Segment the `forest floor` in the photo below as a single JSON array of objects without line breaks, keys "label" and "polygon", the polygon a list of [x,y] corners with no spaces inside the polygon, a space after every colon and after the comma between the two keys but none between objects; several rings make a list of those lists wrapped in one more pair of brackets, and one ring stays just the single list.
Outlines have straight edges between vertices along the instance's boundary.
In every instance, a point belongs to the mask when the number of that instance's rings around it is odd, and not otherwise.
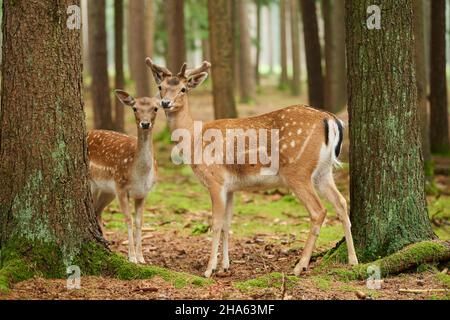
[{"label": "forest floor", "polygon": [[[344,281],[325,269],[319,269],[321,258],[316,259],[307,273],[298,278],[292,275],[293,269],[301,253],[309,228],[308,214],[302,205],[287,190],[279,189],[268,192],[243,192],[236,195],[230,247],[231,272],[215,274],[210,284],[199,286],[189,285],[180,287],[156,277],[151,279],[126,281],[100,277],[82,277],[80,290],[67,290],[65,280],[50,280],[37,277],[14,285],[9,295],[0,296],[0,299],[362,299],[450,299],[450,275],[436,266],[422,266],[411,272],[381,279],[381,289],[368,289],[365,281]],[[193,175],[189,167],[173,165],[170,159],[171,146],[163,139],[155,143],[158,163],[158,183],[147,199],[143,240],[144,255],[148,264],[201,276],[206,268],[210,247],[209,221],[211,217],[209,195]],[[438,175],[435,180],[438,192],[428,197],[430,219],[437,235],[444,240],[450,240],[450,177],[448,173],[450,166],[450,157],[436,157],[437,168],[448,175]],[[102,215],[107,230],[106,237],[111,243],[111,250],[127,255],[127,235],[123,217],[115,201]],[[287,93],[268,90],[251,105],[238,105],[241,116],[258,114],[305,100],[304,98],[293,98]],[[343,230],[331,206],[327,203],[328,215],[317,242],[316,253],[332,248],[343,236]],[[212,119],[212,95],[202,92],[191,97],[191,107],[194,118],[201,120]],[[348,166],[344,164],[335,174],[337,185],[348,201],[349,195],[349,183]],[[135,134],[131,112],[128,112],[128,132]],[[162,112],[158,117],[157,133],[164,127],[164,116]],[[348,161],[348,138],[344,145],[342,161]],[[347,120],[346,114],[340,114],[341,119]],[[404,292],[405,289],[418,292]]]}]

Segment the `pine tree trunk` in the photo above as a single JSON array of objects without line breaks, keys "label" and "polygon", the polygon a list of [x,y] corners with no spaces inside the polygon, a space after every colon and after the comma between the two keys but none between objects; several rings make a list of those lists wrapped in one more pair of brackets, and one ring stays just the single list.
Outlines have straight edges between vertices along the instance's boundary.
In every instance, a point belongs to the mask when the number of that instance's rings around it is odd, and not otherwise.
[{"label": "pine tree trunk", "polygon": [[100,0],[96,1],[88,1],[89,23],[89,40],[90,68],[92,77],[91,94],[93,103],[94,115],[94,126],[98,129],[113,129],[111,103],[108,73],[107,50],[107,42],[105,20],[105,0]]},{"label": "pine tree trunk", "polygon": [[209,24],[210,30],[209,34],[210,38],[210,44],[212,68],[212,75],[214,102],[214,111],[216,119],[227,118],[236,118],[237,114],[233,90],[234,83],[233,78],[233,52],[234,42],[232,21],[233,3],[227,0],[208,0],[208,6]]},{"label": "pine tree trunk", "polygon": [[280,44],[281,48],[280,57],[281,72],[280,83],[280,88],[284,88],[288,85],[289,81],[288,77],[287,54],[287,29],[286,24],[288,23],[286,17],[286,2],[291,0],[280,0]]},{"label": "pine tree trunk", "polygon": [[[428,94],[428,89],[426,71],[426,60],[425,55],[426,45],[424,35],[425,30],[424,21],[424,0],[413,0],[414,27],[415,47],[415,55],[416,75],[418,99],[420,126],[422,146],[422,151],[425,163],[425,168],[431,168],[430,164],[432,160],[431,155],[429,129]],[[425,170],[426,174],[431,174],[430,170]]]},{"label": "pine tree trunk", "polygon": [[300,75],[300,40],[300,30],[299,9],[297,0],[290,0],[291,33],[292,53],[292,58],[293,76],[291,84],[291,91],[293,95],[300,95],[301,90]]},{"label": "pine tree trunk", "polygon": [[428,219],[424,187],[425,183],[418,121],[417,92],[414,63],[413,21],[412,2],[408,0],[383,0],[382,5],[382,30],[367,30],[367,7],[374,3],[370,0],[347,0],[346,5],[347,42],[350,132],[350,178],[352,232],[360,261],[372,260],[395,252],[409,244],[434,238],[434,234]]},{"label": "pine tree trunk", "polygon": [[433,0],[431,3],[432,18],[431,19],[431,32],[430,87],[430,131],[431,151],[438,153],[445,153],[450,151],[448,116],[447,79],[446,81],[446,37],[446,32],[445,9],[446,5],[445,0]]},{"label": "pine tree trunk", "polygon": [[[124,89],[125,83],[124,74],[123,49],[124,13],[123,0],[115,0],[114,5],[115,33],[115,89]],[[117,98],[115,101],[115,128],[117,131],[124,132],[124,107]]]},{"label": "pine tree trunk", "polygon": [[316,107],[323,108],[325,104],[324,97],[324,80],[322,70],[321,46],[320,45],[318,30],[318,25],[315,0],[300,0],[302,16],[304,35],[308,83],[309,104]]},{"label": "pine tree trunk", "polygon": [[140,97],[150,96],[150,78],[149,69],[145,67],[145,60],[147,56],[146,52],[147,50],[146,37],[147,33],[145,19],[145,0],[133,0],[129,2],[129,11],[130,15],[129,24],[129,42],[131,58],[130,62],[133,72],[132,72],[136,87],[136,95]]},{"label": "pine tree trunk", "polygon": [[[3,47],[2,86],[0,117],[0,249],[4,249],[26,245],[30,251],[41,245],[52,246],[59,251],[52,252],[52,258],[57,257],[68,263],[84,244],[93,243],[102,244],[100,229],[93,211],[88,181],[88,164],[85,119],[81,92],[82,82],[81,33],[76,30],[69,30],[66,25],[67,16],[66,11],[69,5],[79,5],[79,1],[74,0],[56,1],[4,1],[3,6],[4,11],[3,30],[5,35]],[[50,255],[40,254],[41,263],[50,265]]]},{"label": "pine tree trunk", "polygon": [[256,1],[256,20],[257,28],[256,49],[255,70],[255,77],[256,85],[260,87],[260,67],[261,47],[261,14],[262,6],[260,2],[261,1]]},{"label": "pine tree trunk", "polygon": [[181,67],[186,60],[185,29],[184,26],[184,0],[165,0],[165,16],[168,35],[168,39],[167,66],[170,71],[177,74]]},{"label": "pine tree trunk", "polygon": [[[145,36],[146,40],[145,41],[146,45],[145,56],[153,58],[154,52],[154,43],[155,27],[154,0],[146,0],[145,7]],[[157,92],[156,83],[154,83],[153,76],[147,68],[147,74],[149,86],[148,92],[149,96],[153,96],[154,92]]]},{"label": "pine tree trunk", "polygon": [[253,100],[255,96],[255,83],[253,75],[254,71],[252,64],[251,53],[251,40],[249,30],[249,21],[247,5],[248,5],[248,0],[239,0],[237,3],[238,8],[239,24],[239,40],[240,46],[239,50],[240,60],[239,74],[240,78],[240,98],[243,103],[247,103]]},{"label": "pine tree trunk", "polygon": [[345,1],[322,0],[325,31],[325,59],[326,63],[325,88],[325,110],[335,113],[345,108],[347,103],[347,83],[346,66],[345,43]]}]

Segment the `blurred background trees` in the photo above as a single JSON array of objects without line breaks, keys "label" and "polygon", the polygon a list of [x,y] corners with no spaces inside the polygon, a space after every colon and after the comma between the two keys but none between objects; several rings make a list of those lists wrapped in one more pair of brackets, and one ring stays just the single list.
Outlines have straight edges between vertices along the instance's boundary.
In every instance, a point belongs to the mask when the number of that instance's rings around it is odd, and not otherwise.
[{"label": "blurred background trees", "polygon": [[[112,88],[124,88],[139,96],[157,94],[157,89],[144,63],[145,56],[151,56],[155,62],[165,65],[175,74],[184,61],[191,67],[200,64],[204,60],[212,61],[211,77],[198,93],[210,96],[211,112],[217,118],[237,117],[241,107],[253,114],[261,113],[257,107],[260,97],[270,92],[292,97],[299,104],[307,104],[336,113],[346,119],[347,98],[347,84],[345,12],[344,1],[324,0],[225,0],[218,1],[198,0],[106,0],[94,1],[82,0],[83,25],[84,85],[88,103],[92,100],[92,108],[88,108],[88,119],[92,119],[95,127],[126,131],[123,107],[113,100]],[[414,0],[413,8],[414,30],[414,55],[419,114],[423,155],[428,175],[432,175],[432,153],[449,154],[448,108],[446,72],[449,47],[449,8],[447,0]],[[278,105],[273,101],[273,109],[285,106],[281,101]]]}]

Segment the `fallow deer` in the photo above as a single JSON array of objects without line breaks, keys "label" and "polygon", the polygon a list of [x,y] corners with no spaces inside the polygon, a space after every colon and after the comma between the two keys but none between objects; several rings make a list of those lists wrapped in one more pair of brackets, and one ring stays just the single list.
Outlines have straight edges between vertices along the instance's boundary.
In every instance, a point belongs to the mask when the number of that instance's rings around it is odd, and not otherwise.
[{"label": "fallow deer", "polygon": [[[316,189],[328,200],[332,203],[339,218],[343,224],[348,251],[349,263],[353,265],[358,263],[353,244],[350,221],[348,216],[346,200],[336,188],[332,173],[333,164],[337,163],[343,139],[343,123],[333,115],[304,105],[297,105],[251,118],[218,120],[204,123],[202,128],[203,132],[214,127],[222,132],[231,129],[258,129],[277,130],[279,139],[274,146],[279,155],[279,170],[272,175],[265,173],[263,164],[259,162],[255,164],[225,164],[197,164],[191,161],[191,166],[196,176],[209,190],[212,202],[212,244],[211,253],[205,276],[210,277],[217,267],[218,251],[221,235],[223,252],[222,268],[227,271],[230,265],[228,251],[229,234],[232,217],[233,193],[237,191],[255,189],[264,189],[285,186],[289,188],[305,206],[309,213],[311,222],[310,231],[301,258],[293,271],[297,275],[307,270],[312,252],[321,227],[326,215],[326,210],[317,194]],[[186,63],[177,75],[173,75],[168,69],[154,64],[148,57],[146,63],[151,69],[160,91],[161,105],[165,111],[169,126],[172,133],[179,129],[189,130],[191,138],[196,140],[194,129],[195,124],[190,112],[187,93],[198,86],[207,78],[210,65],[206,60],[198,69],[186,70]],[[204,146],[206,141],[192,141],[193,146],[199,143]],[[224,144],[230,143],[225,137]],[[246,149],[244,153],[253,151]],[[260,138],[257,145],[261,145]],[[246,147],[250,144],[245,141]]]},{"label": "fallow deer", "polygon": [[[128,258],[131,263],[145,263],[142,251],[142,240],[141,236],[143,220],[143,212],[146,198],[156,180],[157,169],[153,151],[152,132],[160,101],[155,98],[134,98],[126,92],[121,90],[116,90],[115,94],[124,106],[130,107],[134,112],[138,135],[137,138],[113,131],[99,130],[90,131],[87,138],[90,163],[90,182],[94,203],[94,207],[100,226],[102,226],[101,213],[117,196],[121,210],[125,216],[128,230]],[[132,218],[129,206],[130,199],[134,199],[135,210]]]}]

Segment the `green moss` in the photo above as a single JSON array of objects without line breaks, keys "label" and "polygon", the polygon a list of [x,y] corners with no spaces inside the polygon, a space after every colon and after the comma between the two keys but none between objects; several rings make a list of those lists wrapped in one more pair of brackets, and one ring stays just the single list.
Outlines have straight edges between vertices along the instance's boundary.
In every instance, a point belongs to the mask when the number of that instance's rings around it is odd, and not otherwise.
[{"label": "green moss", "polygon": [[14,283],[26,280],[32,277],[33,273],[25,262],[22,259],[16,258],[7,262],[6,262],[0,270],[0,293],[8,293],[11,284]]},{"label": "green moss", "polygon": [[[244,291],[248,291],[254,288],[268,288],[272,287],[279,288],[283,285],[283,273],[273,272],[275,273],[268,274],[257,278],[235,283],[234,286],[238,289]],[[298,282],[298,278],[294,276],[285,276],[285,282],[286,288],[290,289],[294,287],[294,285]]]},{"label": "green moss", "polygon": [[[80,268],[82,275],[105,276],[113,277],[125,280],[142,279],[146,279],[158,276],[171,283],[177,288],[189,285],[203,286],[211,283],[211,280],[206,279],[185,273],[172,271],[159,267],[137,265],[129,262],[122,256],[116,253],[112,253],[103,247],[97,244],[85,244],[80,250],[78,254],[72,258],[69,265],[75,265]],[[64,262],[62,251],[56,245],[40,243],[35,243],[31,246],[25,241],[16,238],[13,245],[6,246],[2,251],[2,257],[0,273],[0,291],[7,292],[11,283],[25,280],[35,275],[47,278],[66,278],[66,269],[69,264]]]},{"label": "green moss", "polygon": [[378,266],[382,277],[386,277],[395,274],[411,269],[425,263],[433,263],[443,261],[448,261],[450,258],[450,248],[448,243],[437,241],[425,241],[410,245],[399,251],[393,254],[370,263],[357,265],[350,269],[336,269],[330,272],[347,280],[363,279],[367,279],[369,275],[369,266]]},{"label": "green moss", "polygon": [[316,287],[317,287],[322,290],[325,291],[329,290],[331,286],[331,277],[327,275],[319,275],[311,277],[311,280],[315,283]]},{"label": "green moss", "polygon": [[445,286],[448,288],[450,288],[450,275],[449,275],[445,273],[437,273],[435,276],[435,278]]},{"label": "green moss", "polygon": [[207,233],[209,229],[209,225],[203,223],[199,223],[195,225],[191,233],[193,235],[199,235]]}]

